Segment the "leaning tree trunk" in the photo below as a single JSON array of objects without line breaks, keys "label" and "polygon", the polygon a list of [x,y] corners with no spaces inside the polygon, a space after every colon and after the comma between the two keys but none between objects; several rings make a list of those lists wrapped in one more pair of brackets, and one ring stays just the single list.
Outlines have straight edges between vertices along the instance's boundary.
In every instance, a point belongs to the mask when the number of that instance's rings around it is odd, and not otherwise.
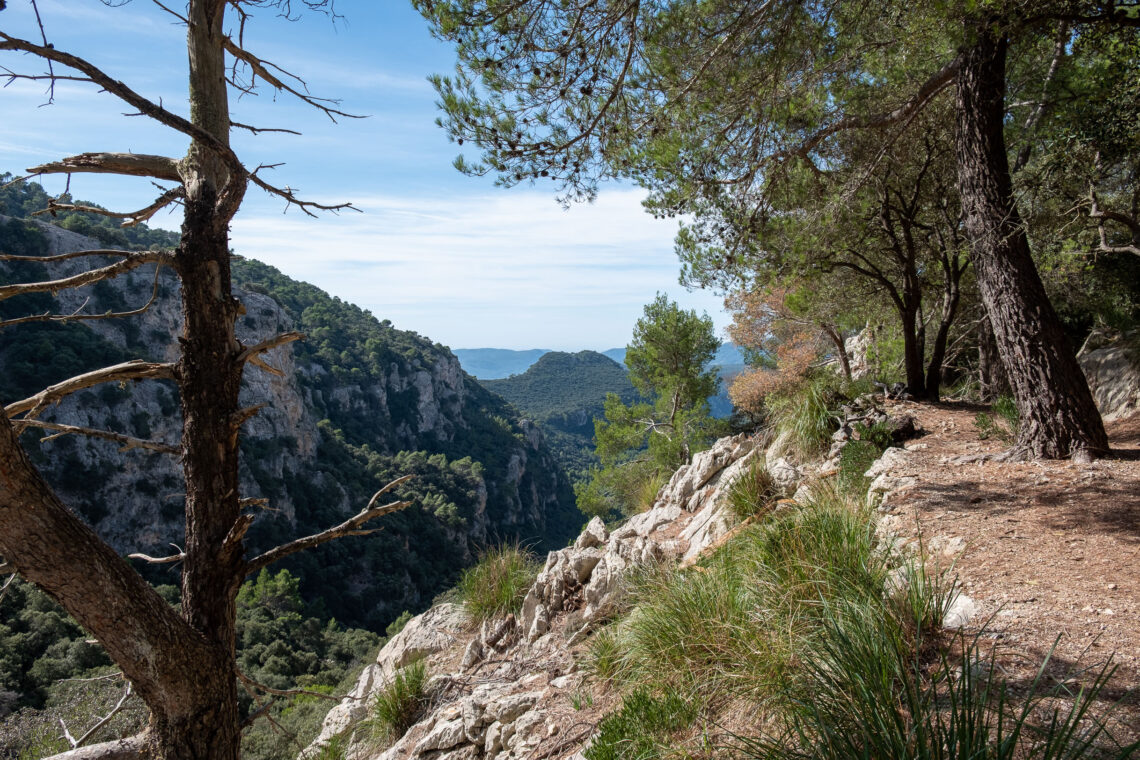
[{"label": "leaning tree trunk", "polygon": [[1027,238],[1014,201],[1003,132],[1007,39],[994,33],[992,19],[968,21],[969,42],[963,47],[956,84],[956,154],[966,233],[969,240],[982,302],[993,326],[995,338],[1021,415],[1018,452],[1034,458],[1065,458],[1081,452],[1102,453],[1108,450],[1107,435],[1085,378],[1068,343],[1033,262]]},{"label": "leaning tree trunk", "polygon": [[1009,385],[1003,364],[997,350],[996,342],[990,322],[986,317],[979,324],[977,329],[978,337],[978,354],[979,394],[982,402],[993,403],[999,396],[1009,394]]}]

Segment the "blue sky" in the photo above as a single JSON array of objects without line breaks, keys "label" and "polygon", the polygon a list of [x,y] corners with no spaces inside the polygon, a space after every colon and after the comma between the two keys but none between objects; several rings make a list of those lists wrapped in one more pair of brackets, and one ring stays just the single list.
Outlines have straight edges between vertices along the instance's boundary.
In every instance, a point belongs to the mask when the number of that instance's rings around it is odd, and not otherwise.
[{"label": "blue sky", "polygon": [[[677,282],[678,264],[671,248],[677,221],[655,220],[641,210],[642,191],[628,186],[604,186],[597,202],[563,211],[555,201],[553,184],[497,189],[489,178],[466,178],[450,166],[458,150],[435,124],[435,94],[425,77],[452,68],[452,52],[429,35],[424,20],[402,0],[337,0],[338,21],[310,13],[291,23],[262,10],[246,27],[247,48],[303,77],[314,95],[341,99],[343,109],[369,118],[336,123],[284,95],[275,99],[268,89],[230,105],[236,122],[300,130],[303,136],[234,134],[235,146],[246,165],[285,162],[266,177],[323,203],[350,201],[364,211],[311,219],[252,187],[231,231],[235,252],[270,263],[287,273],[451,347],[548,348],[558,350],[603,349],[626,344],[643,306],[660,291],[724,324],[720,299],[708,293],[688,293]],[[47,107],[44,83],[16,81],[0,91],[0,170],[14,171],[75,153],[99,150],[184,155],[186,139],[137,117],[124,117],[122,104],[88,86],[61,82]],[[57,48],[81,55],[146,96],[184,113],[186,59],[183,28],[147,0],[111,9],[98,0],[38,0],[48,37]],[[74,175],[72,194],[122,212],[143,207],[157,194],[146,180]],[[9,0],[0,25],[9,35],[38,38],[29,0]],[[0,64],[24,73],[44,68],[29,58],[3,53]],[[161,214],[152,223],[175,230],[179,217]],[[49,193],[63,190],[62,178],[44,178]]]}]

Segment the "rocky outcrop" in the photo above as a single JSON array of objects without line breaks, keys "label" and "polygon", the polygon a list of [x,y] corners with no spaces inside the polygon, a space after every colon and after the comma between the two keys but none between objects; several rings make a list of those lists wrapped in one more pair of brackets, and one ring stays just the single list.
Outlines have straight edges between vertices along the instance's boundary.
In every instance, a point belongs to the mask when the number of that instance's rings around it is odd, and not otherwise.
[{"label": "rocky outcrop", "polygon": [[1089,382],[1097,406],[1106,422],[1122,419],[1140,411],[1140,336],[1134,335],[1117,338],[1101,347],[1083,352],[1078,359]]},{"label": "rocky outcrop", "polygon": [[[582,681],[573,652],[591,631],[624,610],[626,579],[634,569],[700,555],[733,527],[734,521],[726,506],[728,488],[747,468],[761,461],[762,451],[750,437],[738,436],[721,440],[678,471],[658,495],[653,507],[610,532],[598,517],[591,520],[572,545],[551,553],[526,596],[519,614],[463,629],[453,605],[441,605],[410,621],[406,630],[383,647],[375,663],[367,668],[352,693],[327,718],[317,741],[302,755],[311,759],[337,734],[347,739],[349,760],[401,760],[421,757],[436,760],[519,760],[532,757],[565,758],[580,750],[593,726],[580,720],[575,704]],[[396,667],[422,655],[430,674],[431,706],[425,716],[389,747],[380,746],[365,731],[357,730],[372,700],[394,679]]]}]

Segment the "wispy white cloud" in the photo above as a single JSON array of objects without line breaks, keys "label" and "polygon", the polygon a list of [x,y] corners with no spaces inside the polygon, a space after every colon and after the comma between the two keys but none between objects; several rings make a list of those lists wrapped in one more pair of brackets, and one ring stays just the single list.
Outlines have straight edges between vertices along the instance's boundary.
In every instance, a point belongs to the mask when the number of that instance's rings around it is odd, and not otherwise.
[{"label": "wispy white cloud", "polygon": [[676,282],[678,266],[671,245],[677,222],[654,220],[641,209],[641,191],[621,189],[602,194],[597,203],[562,210],[547,193],[511,191],[471,197],[427,198],[376,196],[356,202],[366,212],[313,221],[300,216],[245,215],[234,221],[233,238],[236,251],[267,262],[395,322],[453,346],[491,345],[601,348],[625,344],[641,308],[660,289],[698,309],[717,310],[720,302],[708,294],[687,295]]}]

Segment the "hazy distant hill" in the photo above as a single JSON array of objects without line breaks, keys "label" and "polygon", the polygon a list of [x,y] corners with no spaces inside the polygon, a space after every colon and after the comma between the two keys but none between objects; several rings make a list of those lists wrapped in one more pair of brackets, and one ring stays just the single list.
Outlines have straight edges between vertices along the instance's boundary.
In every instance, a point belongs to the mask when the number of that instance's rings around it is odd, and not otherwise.
[{"label": "hazy distant hill", "polygon": [[491,348],[475,348],[471,349],[455,349],[451,352],[458,358],[464,371],[480,380],[501,379],[524,372],[549,350],[544,349],[515,350]]},{"label": "hazy distant hill", "polygon": [[524,373],[506,379],[480,380],[482,385],[510,402],[524,414],[539,422],[547,434],[547,441],[573,479],[595,462],[593,455],[593,418],[602,415],[606,393],[617,393],[626,403],[639,396],[630,381],[625,367],[595,351],[583,351],[578,353],[547,352]]}]

